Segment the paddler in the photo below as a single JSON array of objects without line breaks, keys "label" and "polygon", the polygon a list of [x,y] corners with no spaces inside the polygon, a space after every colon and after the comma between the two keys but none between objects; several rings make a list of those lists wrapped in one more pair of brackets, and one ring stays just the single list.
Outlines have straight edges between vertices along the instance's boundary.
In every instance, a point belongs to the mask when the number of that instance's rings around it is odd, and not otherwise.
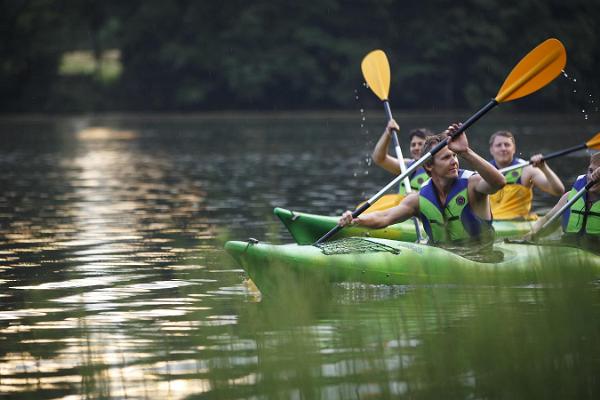
[{"label": "paddler", "polygon": [[[565,210],[562,216],[562,226],[563,234],[561,240],[566,243],[571,244],[598,252],[600,252],[600,153],[596,153],[591,156],[590,163],[586,174],[578,176],[573,185],[570,191],[564,194],[548,214],[536,221],[532,228],[528,238],[538,234],[547,221],[553,217],[578,191],[586,186],[589,181],[597,182],[586,191],[569,209]],[[544,233],[550,233],[550,229],[548,231]]]},{"label": "paddler", "polygon": [[[448,145],[437,153],[424,164],[424,169],[430,178],[418,191],[408,194],[399,205],[390,209],[362,215],[353,219],[351,210],[344,212],[339,221],[340,226],[355,224],[373,228],[381,228],[416,216],[420,218],[431,243],[463,243],[474,239],[487,243],[493,240],[492,216],[488,196],[503,188],[506,182],[504,176],[488,162],[472,150],[469,146],[466,133],[462,133],[449,141]],[[451,133],[458,129],[460,125],[454,124],[441,134],[427,137],[421,153],[425,154]],[[459,169],[458,155],[471,164],[477,173]]]},{"label": "paddler", "polygon": [[[504,173],[507,184],[503,189],[490,196],[490,203],[494,220],[537,220],[537,215],[531,212],[533,193],[534,187],[554,196],[561,196],[564,192],[564,186],[560,179],[542,158],[542,154],[536,154],[530,158],[530,165]],[[491,154],[493,158],[490,162],[497,168],[500,169],[514,165],[526,163],[525,159],[515,158],[516,146],[513,134],[508,131],[498,131],[491,135],[489,142]]]},{"label": "paddler", "polygon": [[[375,164],[390,172],[395,175],[399,175],[401,172],[397,158],[387,153],[392,136],[392,130],[400,131],[400,127],[394,119],[390,119],[384,131],[376,144],[372,154],[372,158]],[[427,136],[434,135],[428,128],[417,128],[409,132],[410,154],[412,158],[405,158],[404,160],[408,169],[413,162],[421,157],[421,150]],[[419,168],[409,175],[410,186],[414,191],[419,190],[422,184],[430,178],[428,176],[423,168]],[[401,185],[399,194],[406,195],[405,187]]]}]

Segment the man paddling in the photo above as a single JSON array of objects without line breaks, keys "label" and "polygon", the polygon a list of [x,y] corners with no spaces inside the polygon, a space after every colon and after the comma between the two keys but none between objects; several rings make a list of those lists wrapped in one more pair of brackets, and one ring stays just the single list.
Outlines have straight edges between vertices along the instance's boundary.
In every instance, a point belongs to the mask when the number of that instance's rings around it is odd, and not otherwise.
[{"label": "man paddling", "polygon": [[[561,196],[564,192],[564,186],[560,179],[542,159],[542,154],[531,156],[530,165],[521,168],[506,172],[505,176],[507,184],[503,189],[490,196],[490,203],[494,220],[537,220],[537,215],[531,212],[533,193],[534,187],[555,196]],[[515,158],[516,146],[514,137],[510,131],[498,131],[490,136],[490,152],[493,158],[490,162],[499,169],[527,162],[519,158]]]},{"label": "man paddling", "polygon": [[540,219],[533,225],[532,230],[528,236],[529,239],[539,233],[547,222],[558,213],[577,192],[583,188],[590,182],[596,182],[574,203],[562,214],[562,226],[563,232],[562,241],[595,251],[600,253],[600,152],[591,156],[590,163],[586,174],[581,175],[577,178],[570,191],[564,194],[550,212]]},{"label": "man paddling", "polygon": [[[372,158],[375,164],[390,172],[395,175],[399,175],[401,172],[398,159],[388,154],[387,150],[391,140],[393,130],[400,130],[399,126],[394,119],[390,119],[384,131],[376,144],[372,154]],[[413,162],[421,157],[421,150],[427,136],[434,135],[428,128],[417,128],[409,132],[410,149],[411,159],[404,159],[408,169]],[[419,190],[422,184],[429,179],[424,169],[420,167],[408,176],[412,190]],[[406,191],[403,185],[401,185],[400,194],[406,195]]]},{"label": "man paddling", "polygon": [[[472,239],[477,239],[486,242],[493,240],[492,217],[488,197],[502,188],[506,183],[503,175],[489,163],[473,151],[469,146],[466,134],[461,134],[449,141],[448,146],[442,149],[423,165],[430,178],[418,192],[408,194],[399,205],[390,209],[360,216],[354,219],[351,211],[345,211],[339,221],[340,226],[356,224],[372,228],[381,228],[397,222],[401,222],[417,215],[421,220],[431,243],[443,243],[460,242]],[[442,134],[428,137],[421,151],[425,154],[450,134],[458,129],[459,125],[453,124]],[[460,170],[457,155],[469,162],[478,173],[472,171]]]}]

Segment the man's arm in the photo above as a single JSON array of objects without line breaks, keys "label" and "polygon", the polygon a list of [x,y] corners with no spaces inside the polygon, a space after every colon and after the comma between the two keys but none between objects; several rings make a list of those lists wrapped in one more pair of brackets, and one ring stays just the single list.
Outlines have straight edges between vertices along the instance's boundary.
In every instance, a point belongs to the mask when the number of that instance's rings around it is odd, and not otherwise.
[{"label": "man's arm", "polygon": [[[472,150],[469,146],[466,131],[459,135],[451,139],[448,144],[448,148],[453,151],[471,164],[474,169],[479,173],[479,176],[473,175],[470,179],[469,183],[477,193],[487,195],[492,194],[503,188],[506,184],[505,178],[496,168]],[[450,135],[461,127],[457,124],[452,124],[445,132]]]},{"label": "man's arm", "polygon": [[546,215],[539,219],[534,223],[530,232],[526,236],[526,238],[532,238],[532,236],[537,234],[541,230],[545,223],[555,215],[568,201],[568,193],[565,193],[559,200],[556,204]]},{"label": "man's arm", "polygon": [[365,215],[361,215],[354,219],[352,217],[352,211],[348,211],[344,212],[339,221],[340,226],[354,225],[358,225],[370,228],[382,228],[390,225],[394,223],[401,222],[418,215],[419,209],[419,196],[417,192],[413,192],[406,196],[399,205],[386,210],[370,213]]},{"label": "man's arm", "polygon": [[559,177],[551,169],[545,161],[541,161],[542,155],[538,154],[531,157],[531,167],[529,167],[531,175],[530,179],[533,185],[539,189],[554,196],[559,196],[564,193],[565,188]]},{"label": "man's arm", "polygon": [[506,179],[496,168],[469,148],[468,151],[460,154],[461,158],[469,162],[479,175],[474,175],[471,177],[473,181],[473,187],[476,192],[487,195],[495,193],[506,185]]},{"label": "man's arm", "polygon": [[377,143],[372,153],[372,158],[375,164],[396,175],[400,174],[401,170],[400,169],[398,160],[394,157],[388,154],[388,150],[391,138],[392,129],[400,130],[399,126],[392,118],[388,123],[385,129]]}]

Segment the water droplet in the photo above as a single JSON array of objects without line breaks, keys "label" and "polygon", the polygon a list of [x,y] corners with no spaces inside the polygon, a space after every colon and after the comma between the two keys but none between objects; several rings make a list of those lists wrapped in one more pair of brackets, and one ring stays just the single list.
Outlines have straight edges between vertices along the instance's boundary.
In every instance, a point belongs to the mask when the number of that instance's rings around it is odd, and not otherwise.
[{"label": "water droplet", "polygon": [[364,113],[364,109],[362,107],[360,110],[361,114]]},{"label": "water droplet", "polygon": [[573,93],[576,93],[578,91],[575,89],[573,89]]},{"label": "water droplet", "polygon": [[575,78],[573,78],[573,82],[577,82],[577,79]]},{"label": "water droplet", "polygon": [[584,117],[585,120],[588,120],[588,116],[587,113]]},{"label": "water droplet", "polygon": [[355,96],[355,99],[358,100],[360,98],[357,96]]},{"label": "water droplet", "polygon": [[366,119],[367,118],[363,116],[362,119],[362,121],[365,121]]},{"label": "water droplet", "polygon": [[582,109],[581,112],[584,113],[585,113],[585,109]]},{"label": "water droplet", "polygon": [[369,171],[365,171],[364,174],[364,175],[368,175],[369,173]]},{"label": "water droplet", "polygon": [[353,177],[357,177],[357,173],[355,171],[353,174]]}]

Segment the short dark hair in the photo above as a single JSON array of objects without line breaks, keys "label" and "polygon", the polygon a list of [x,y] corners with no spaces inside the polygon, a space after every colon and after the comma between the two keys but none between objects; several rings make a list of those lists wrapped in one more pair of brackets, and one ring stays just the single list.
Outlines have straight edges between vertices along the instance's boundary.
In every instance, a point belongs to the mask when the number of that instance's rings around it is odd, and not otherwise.
[{"label": "short dark hair", "polygon": [[494,142],[495,138],[499,136],[504,137],[511,139],[514,145],[516,145],[516,142],[513,134],[509,131],[503,130],[501,130],[494,133],[490,136],[489,143],[491,147]]},{"label": "short dark hair", "polygon": [[408,135],[409,141],[412,141],[413,137],[418,137],[425,140],[428,136],[435,135],[432,131],[427,128],[418,128],[411,130]]},{"label": "short dark hair", "polygon": [[[449,136],[445,132],[435,135],[430,135],[426,137],[425,142],[422,148],[421,153],[422,156],[428,153],[435,146],[444,140]],[[424,166],[431,166],[433,162],[433,157],[432,157],[425,161]],[[424,168],[427,174],[430,175],[430,172],[425,168]]]}]

